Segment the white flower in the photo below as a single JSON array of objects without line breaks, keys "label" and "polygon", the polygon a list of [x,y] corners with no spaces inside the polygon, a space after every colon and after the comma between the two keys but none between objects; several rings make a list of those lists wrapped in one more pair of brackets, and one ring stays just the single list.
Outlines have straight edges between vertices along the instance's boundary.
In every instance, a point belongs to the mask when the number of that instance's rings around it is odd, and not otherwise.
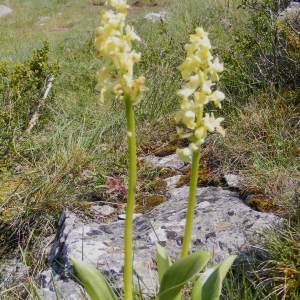
[{"label": "white flower", "polygon": [[213,84],[210,80],[208,80],[204,82],[201,88],[201,91],[207,94],[211,94],[211,88]]},{"label": "white flower", "polygon": [[211,132],[215,131],[216,128],[220,128],[221,126],[221,122],[225,119],[223,118],[216,118],[215,119],[214,114],[210,114],[206,113],[204,119],[203,117],[204,125],[207,129],[207,130]]},{"label": "white flower", "polygon": [[188,127],[186,128],[193,129],[194,129],[196,125],[195,120],[196,115],[195,114],[193,111],[186,111],[184,114],[183,119],[182,117],[182,122]]},{"label": "white flower", "polygon": [[131,41],[135,40],[139,41],[141,40],[140,38],[135,32],[132,26],[127,25],[125,31],[126,29],[126,36],[128,40],[129,41]]},{"label": "white flower", "polygon": [[194,93],[195,89],[193,88],[184,87],[184,88],[179,90],[177,93],[177,95],[181,97],[186,99],[187,98]]},{"label": "white flower", "polygon": [[206,138],[207,134],[207,128],[203,126],[198,127],[195,131],[195,133],[194,133],[196,138],[198,139],[196,140],[202,140]]},{"label": "white flower", "polygon": [[189,78],[189,80],[186,85],[187,86],[195,90],[193,92],[199,87],[201,78],[200,78],[199,74],[194,74],[196,75],[191,75]]},{"label": "white flower", "polygon": [[224,67],[222,63],[220,63],[218,58],[215,58],[213,62],[210,65],[210,70],[211,72],[215,72],[219,73],[223,71],[224,69]]},{"label": "white flower", "polygon": [[198,91],[194,93],[194,100],[196,105],[203,106],[209,102],[209,98],[206,93],[202,92],[204,91],[198,92]]},{"label": "white flower", "polygon": [[191,161],[192,151],[188,148],[184,148],[182,149],[178,149],[177,148],[176,153],[179,159],[181,159],[183,161],[187,162]]},{"label": "white flower", "polygon": [[213,101],[216,107],[221,108],[221,100],[222,102],[225,98],[225,94],[222,92],[218,90],[217,90],[213,92],[209,97],[211,101]]},{"label": "white flower", "polygon": [[208,33],[204,31],[205,30],[201,27],[197,27],[195,30],[196,33],[194,33],[196,34],[191,36],[196,36],[201,38],[209,36],[208,35]]},{"label": "white flower", "polygon": [[115,8],[118,12],[127,13],[127,10],[129,7],[126,2],[126,0],[109,0],[110,5]]},{"label": "white flower", "polygon": [[192,109],[194,105],[193,104],[193,103],[186,98],[183,98],[182,103],[181,101],[180,107],[182,111],[187,111]]},{"label": "white flower", "polygon": [[199,150],[199,147],[194,143],[190,143],[189,148],[191,151],[192,152]]}]

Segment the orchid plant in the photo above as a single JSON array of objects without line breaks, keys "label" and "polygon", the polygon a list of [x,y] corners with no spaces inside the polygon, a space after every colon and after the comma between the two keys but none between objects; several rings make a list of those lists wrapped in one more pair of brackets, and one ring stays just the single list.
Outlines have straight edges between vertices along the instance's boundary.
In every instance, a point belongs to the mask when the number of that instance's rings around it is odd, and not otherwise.
[{"label": "orchid plant", "polygon": [[120,100],[124,101],[127,123],[128,149],[129,172],[128,195],[127,200],[124,241],[125,256],[124,261],[124,295],[125,299],[131,299],[132,295],[132,269],[133,243],[132,239],[133,233],[133,216],[135,204],[135,193],[137,172],[136,145],[136,137],[134,113],[133,106],[138,103],[145,88],[144,84],[145,78],[141,76],[135,79],[133,72],[134,64],[140,60],[141,54],[136,52],[132,47],[132,42],[141,40],[135,32],[133,28],[125,22],[127,14],[128,8],[126,1],[120,0],[111,0],[110,3],[114,10],[104,11],[101,17],[102,26],[98,28],[98,31],[95,43],[98,55],[104,57],[105,63],[98,75],[98,87],[101,91],[100,99],[104,101],[108,94],[114,93]]},{"label": "orchid plant", "polygon": [[205,105],[212,101],[217,108],[221,108],[221,102],[225,97],[224,93],[216,89],[215,84],[219,79],[219,75],[223,70],[223,66],[218,59],[213,57],[210,51],[211,45],[208,35],[201,27],[197,27],[194,34],[190,35],[190,43],[185,45],[187,56],[184,62],[178,67],[185,82],[183,86],[177,93],[181,99],[180,108],[176,116],[177,128],[179,135],[183,138],[188,138],[191,142],[188,147],[181,149],[177,149],[177,154],[180,159],[184,161],[192,161],[189,200],[184,238],[182,250],[182,257],[187,256],[191,238],[194,209],[195,205],[199,163],[201,146],[204,142],[208,132],[212,132],[216,131],[224,135],[225,133],[221,125],[223,118],[215,118],[213,113],[204,113]]},{"label": "orchid plant", "polygon": [[[190,43],[185,46],[187,53],[187,58],[179,68],[185,83],[178,93],[181,98],[180,109],[176,116],[179,134],[183,138],[189,138],[191,142],[189,147],[177,150],[178,156],[185,161],[192,161],[192,168],[188,208],[182,253],[180,259],[173,263],[164,248],[157,243],[157,266],[160,285],[158,299],[163,300],[180,299],[182,289],[188,281],[193,280],[194,284],[191,295],[192,300],[213,300],[218,299],[221,293],[222,282],[236,256],[230,256],[219,264],[208,269],[203,273],[199,273],[206,265],[212,256],[206,251],[200,251],[189,254],[196,194],[198,172],[201,146],[209,132],[217,131],[224,135],[224,131],[221,126],[222,118],[215,118],[213,114],[204,113],[204,108],[207,103],[212,102],[220,108],[221,102],[225,97],[223,93],[215,88],[215,84],[219,79],[219,73],[223,71],[223,66],[216,57],[214,60],[210,52],[211,47],[208,35],[202,28],[197,28],[195,34],[190,35]],[[125,0],[108,0],[113,10],[104,11],[101,16],[101,22],[95,42],[97,54],[103,58],[104,64],[98,75],[98,87],[100,91],[100,99],[103,101],[112,95],[124,102],[127,122],[128,154],[128,170],[129,176],[124,241],[124,300],[133,300],[133,215],[135,204],[135,193],[137,173],[136,142],[134,107],[140,100],[145,89],[145,78],[141,76],[137,78],[134,75],[134,64],[140,60],[141,54],[136,52],[133,48],[133,41],[139,41],[140,39],[132,27],[125,23],[129,6]],[[105,300],[118,299],[113,289],[102,274],[95,268],[83,262],[71,259],[79,279],[89,295],[93,299]]]}]

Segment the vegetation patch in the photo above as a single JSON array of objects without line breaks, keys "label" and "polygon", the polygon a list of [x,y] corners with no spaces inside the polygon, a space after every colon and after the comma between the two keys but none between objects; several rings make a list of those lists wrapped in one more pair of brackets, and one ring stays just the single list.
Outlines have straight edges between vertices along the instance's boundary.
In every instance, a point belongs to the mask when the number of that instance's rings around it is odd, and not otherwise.
[{"label": "vegetation patch", "polygon": [[239,299],[246,299],[246,300],[266,298],[267,299],[290,299],[295,300],[299,298],[300,294],[300,274],[299,269],[300,265],[299,254],[299,217],[293,223],[289,223],[284,226],[280,232],[270,231],[265,233],[263,241],[258,249],[253,251],[253,258],[233,269],[231,275],[227,277],[227,281],[224,288],[223,299],[232,299],[232,297]]},{"label": "vegetation patch", "polygon": [[[1,130],[0,139],[0,154],[2,158],[12,153],[13,145],[16,141],[29,125],[30,118],[38,105],[48,77],[57,75],[59,70],[59,66],[57,62],[49,62],[49,47],[48,43],[44,43],[43,47],[33,52],[32,57],[22,63],[16,63],[11,65],[6,61],[0,61],[0,103],[1,107],[0,120],[0,126]],[[42,122],[45,123],[45,115]],[[51,98],[47,101],[51,101]]]}]

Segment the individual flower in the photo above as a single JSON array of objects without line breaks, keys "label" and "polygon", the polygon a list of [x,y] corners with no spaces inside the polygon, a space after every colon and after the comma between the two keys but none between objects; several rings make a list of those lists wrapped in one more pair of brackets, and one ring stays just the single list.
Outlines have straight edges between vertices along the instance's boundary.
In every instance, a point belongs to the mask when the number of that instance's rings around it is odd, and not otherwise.
[{"label": "individual flower", "polygon": [[190,161],[193,152],[199,150],[199,146],[203,143],[209,132],[217,131],[224,136],[225,132],[221,125],[223,118],[215,118],[213,114],[204,113],[205,105],[212,101],[217,108],[221,108],[221,103],[225,98],[224,93],[216,89],[216,83],[219,79],[219,75],[223,70],[223,64],[219,62],[219,58],[213,58],[211,51],[211,44],[207,33],[200,27],[194,31],[196,32],[190,36],[190,43],[184,46],[187,54],[186,60],[178,67],[185,82],[177,94],[181,98],[180,109],[176,115],[177,128],[178,132],[182,138],[190,138],[191,144],[186,148],[177,150],[178,157],[185,161]]},{"label": "individual flower", "polygon": [[191,160],[192,152],[188,147],[187,148],[179,149],[176,150],[176,153],[179,158],[183,161],[185,162],[189,162]]},{"label": "individual flower", "polygon": [[123,13],[127,13],[127,9],[129,8],[129,5],[127,5],[126,0],[110,0],[110,2],[111,6],[112,6],[119,12]]},{"label": "individual flower", "polygon": [[225,94],[222,92],[218,90],[214,91],[209,97],[210,101],[213,101],[216,107],[221,108],[221,100],[222,102],[225,98]]}]

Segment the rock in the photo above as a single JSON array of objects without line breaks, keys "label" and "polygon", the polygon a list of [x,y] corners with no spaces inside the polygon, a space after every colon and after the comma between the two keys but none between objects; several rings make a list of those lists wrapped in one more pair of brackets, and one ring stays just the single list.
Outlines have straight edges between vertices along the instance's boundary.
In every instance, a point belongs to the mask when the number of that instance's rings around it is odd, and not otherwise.
[{"label": "rock", "polygon": [[0,5],[0,17],[3,17],[7,15],[12,13],[13,11],[12,9],[4,5]]},{"label": "rock", "polygon": [[228,29],[232,27],[232,24],[230,19],[226,18],[222,18],[220,21],[221,25],[222,24],[224,28]]},{"label": "rock", "polygon": [[167,184],[167,188],[170,189],[175,188],[176,186],[176,184],[181,177],[181,175],[177,175],[170,177],[165,179],[165,180]]},{"label": "rock", "polygon": [[92,207],[91,205],[91,209],[95,211],[101,215],[104,216],[108,216],[112,215],[115,211],[115,209],[109,205],[105,205],[101,206],[97,205],[93,205]]},{"label": "rock", "polygon": [[72,228],[75,221],[76,217],[74,214],[70,214],[67,209],[64,209],[58,223],[59,231],[57,234],[57,238],[55,242],[54,242],[48,258],[48,262],[51,264],[58,257],[63,255],[63,250],[64,242]]},{"label": "rock", "polygon": [[[213,253],[215,261],[219,261],[230,254],[242,252],[257,239],[263,231],[274,226],[279,226],[283,221],[274,215],[255,211],[245,205],[236,192],[217,187],[206,187],[197,189],[197,202],[195,211],[194,228],[192,239],[192,251],[205,249]],[[124,221],[120,220],[107,224],[90,223],[86,224],[80,222],[74,214],[65,211],[62,219],[58,242],[54,247],[55,259],[59,261],[61,266],[57,273],[64,274],[69,274],[71,269],[70,257],[89,262],[96,266],[106,275],[116,288],[122,287],[123,249]],[[157,278],[155,262],[155,243],[159,241],[166,247],[172,258],[179,258],[182,243],[187,203],[188,185],[178,188],[169,189],[169,200],[154,208],[152,212],[145,215],[140,215],[135,221],[134,241],[135,245],[134,256],[134,268],[137,275],[134,280],[141,285],[143,292],[152,296],[157,288]],[[74,299],[63,291],[68,290],[71,279],[63,279],[68,283],[64,285],[63,280],[58,280],[57,284],[60,288],[64,299]]]},{"label": "rock", "polygon": [[225,173],[224,178],[229,188],[231,188],[241,190],[244,188],[243,179],[241,176],[233,174],[226,174]]},{"label": "rock", "polygon": [[298,25],[300,21],[299,19],[300,13],[300,2],[293,1],[291,2],[290,2],[289,6],[279,14],[279,19],[282,20],[289,20],[294,19],[298,20]]},{"label": "rock", "polygon": [[39,16],[38,19],[38,21],[45,21],[50,19],[50,17],[48,16]]},{"label": "rock", "polygon": [[[67,300],[74,299],[85,299],[81,287],[72,280],[72,268],[70,257],[88,262],[97,267],[108,279],[115,288],[122,288],[123,260],[124,256],[123,243],[125,214],[118,216],[118,220],[103,224],[92,222],[84,223],[74,214],[64,210],[59,225],[59,231],[49,259],[55,276],[49,282],[49,274],[45,278],[43,288],[43,295],[52,295],[54,286],[59,287],[62,298]],[[248,248],[257,242],[261,235],[266,229],[282,225],[282,219],[272,214],[264,213],[253,210],[240,199],[237,191],[219,187],[210,187],[197,188],[197,193],[191,251],[207,250],[212,253],[214,261],[218,262],[230,254],[242,254],[243,260],[247,259]],[[181,252],[187,207],[187,201],[189,190],[189,186],[176,187],[177,175],[166,179],[168,189],[167,193],[168,201],[161,204],[145,215],[136,214],[134,224],[134,282],[140,286],[145,296],[153,296],[157,290],[158,281],[155,262],[155,243],[160,242],[167,250],[173,259],[179,258]],[[145,160],[157,166],[179,170],[186,166],[174,154],[166,157],[146,156]],[[227,174],[225,178],[229,187],[240,189],[242,180],[239,176],[232,174]]]},{"label": "rock", "polygon": [[[118,214],[118,219],[121,220],[125,220],[126,218],[126,214],[120,214],[119,216]],[[133,217],[134,220],[139,217],[143,215],[140,213],[135,214],[134,212]]]},{"label": "rock", "polygon": [[156,156],[152,155],[147,156],[142,159],[152,164],[155,166],[163,168],[169,168],[177,170],[179,170],[185,167],[186,165],[186,163],[182,162],[177,156],[176,154],[172,154],[172,155],[161,157]]},{"label": "rock", "polygon": [[31,268],[28,266],[24,265],[21,261],[14,259],[8,259],[10,260],[1,261],[0,270],[0,291],[5,289],[5,288],[17,283],[18,285],[24,279],[29,276],[29,273]]},{"label": "rock", "polygon": [[39,283],[42,288],[40,292],[40,296],[41,296],[43,300],[47,300],[62,299],[70,300],[89,299],[83,288],[77,283],[71,279],[67,279],[61,280],[59,275],[54,273],[51,269],[42,272],[39,277]]},{"label": "rock", "polygon": [[162,20],[166,20],[168,16],[168,12],[164,11],[160,11],[162,12],[154,13],[149,13],[144,16],[145,19],[153,23],[154,23],[158,22]]}]

